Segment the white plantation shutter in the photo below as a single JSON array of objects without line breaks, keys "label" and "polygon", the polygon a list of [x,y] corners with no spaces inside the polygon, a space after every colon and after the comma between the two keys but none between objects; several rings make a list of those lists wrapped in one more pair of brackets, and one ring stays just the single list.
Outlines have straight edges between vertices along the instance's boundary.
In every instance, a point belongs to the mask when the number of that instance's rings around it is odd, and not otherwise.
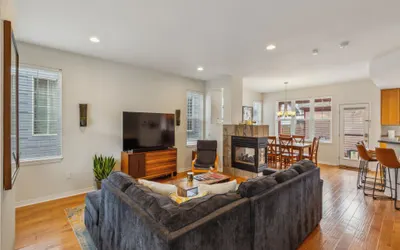
[{"label": "white plantation shutter", "polygon": [[197,141],[203,139],[203,110],[204,98],[203,94],[198,92],[192,91],[187,91],[187,111],[186,115],[187,121],[186,120],[187,140],[187,145],[196,145]]},{"label": "white plantation shutter", "polygon": [[260,101],[254,101],[253,104],[253,119],[256,123],[258,125],[262,124],[262,102]]},{"label": "white plantation shutter", "polygon": [[20,137],[20,152],[22,161],[37,160],[42,160],[52,158],[60,158],[62,155],[62,144],[61,140],[62,134],[61,128],[62,124],[61,107],[61,70],[38,68],[27,66],[21,66],[19,70],[19,83]]},{"label": "white plantation shutter", "polygon": [[331,98],[318,98],[314,100],[314,136],[316,137],[320,137],[321,141],[325,141],[326,142],[331,141],[332,111],[332,107]]},{"label": "white plantation shutter", "polygon": [[305,136],[305,139],[308,140],[310,139],[310,110],[311,104],[310,100],[298,100],[296,101],[295,102],[296,120],[295,127],[295,135],[300,135]]},{"label": "white plantation shutter", "polygon": [[357,151],[356,144],[364,139],[364,135],[365,131],[364,132],[365,112],[367,112],[366,107],[359,107],[355,108],[344,108],[344,148],[343,146],[344,152],[344,158],[351,158],[352,152],[356,153]]}]

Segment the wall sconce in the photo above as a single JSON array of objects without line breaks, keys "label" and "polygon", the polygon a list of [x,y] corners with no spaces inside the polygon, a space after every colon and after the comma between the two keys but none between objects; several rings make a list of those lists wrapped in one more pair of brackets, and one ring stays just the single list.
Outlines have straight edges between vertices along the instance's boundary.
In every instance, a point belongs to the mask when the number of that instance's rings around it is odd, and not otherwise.
[{"label": "wall sconce", "polygon": [[180,126],[181,120],[180,118],[181,110],[180,111],[179,109],[175,111],[176,126]]},{"label": "wall sconce", "polygon": [[88,104],[79,104],[80,121],[80,127],[87,127],[87,110]]}]

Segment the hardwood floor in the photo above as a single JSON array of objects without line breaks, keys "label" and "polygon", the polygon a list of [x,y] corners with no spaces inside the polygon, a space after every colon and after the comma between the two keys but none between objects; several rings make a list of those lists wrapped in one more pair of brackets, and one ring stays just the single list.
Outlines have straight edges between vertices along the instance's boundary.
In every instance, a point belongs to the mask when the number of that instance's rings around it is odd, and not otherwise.
[{"label": "hardwood floor", "polygon": [[[323,218],[320,224],[304,242],[299,249],[303,250],[320,249],[400,249],[400,211],[396,211],[393,207],[393,202],[388,200],[374,200],[370,197],[364,197],[362,191],[356,189],[357,171],[328,166],[321,166],[321,176],[324,181],[323,212]],[[16,249],[80,249],[77,241],[64,213],[64,209],[82,204],[84,200],[84,195],[66,198],[16,209]]]}]

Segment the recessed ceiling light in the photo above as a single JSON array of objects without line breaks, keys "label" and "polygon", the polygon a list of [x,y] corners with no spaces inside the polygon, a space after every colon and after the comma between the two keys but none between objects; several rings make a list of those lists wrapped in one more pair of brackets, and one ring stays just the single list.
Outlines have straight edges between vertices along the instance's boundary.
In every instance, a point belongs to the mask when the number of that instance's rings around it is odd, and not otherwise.
[{"label": "recessed ceiling light", "polygon": [[276,45],[272,44],[270,44],[266,46],[266,50],[270,51],[276,49]]},{"label": "recessed ceiling light", "polygon": [[317,56],[319,54],[319,50],[317,49],[315,49],[312,51],[312,55]]},{"label": "recessed ceiling light", "polygon": [[340,43],[339,46],[341,49],[348,47],[348,46],[350,42],[348,41],[344,41]]},{"label": "recessed ceiling light", "polygon": [[203,71],[205,69],[203,67],[199,66],[197,69],[197,71]]},{"label": "recessed ceiling light", "polygon": [[90,41],[94,43],[99,43],[100,41],[101,40],[97,37],[94,36],[90,37]]}]

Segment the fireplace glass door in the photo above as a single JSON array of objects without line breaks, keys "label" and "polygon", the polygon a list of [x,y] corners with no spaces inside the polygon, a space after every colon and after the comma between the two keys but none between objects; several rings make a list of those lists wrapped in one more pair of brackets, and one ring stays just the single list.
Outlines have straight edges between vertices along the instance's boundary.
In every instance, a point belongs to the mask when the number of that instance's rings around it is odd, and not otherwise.
[{"label": "fireplace glass door", "polygon": [[240,163],[252,165],[255,165],[255,150],[254,148],[244,147],[235,147],[235,157],[236,155],[235,161]]}]

